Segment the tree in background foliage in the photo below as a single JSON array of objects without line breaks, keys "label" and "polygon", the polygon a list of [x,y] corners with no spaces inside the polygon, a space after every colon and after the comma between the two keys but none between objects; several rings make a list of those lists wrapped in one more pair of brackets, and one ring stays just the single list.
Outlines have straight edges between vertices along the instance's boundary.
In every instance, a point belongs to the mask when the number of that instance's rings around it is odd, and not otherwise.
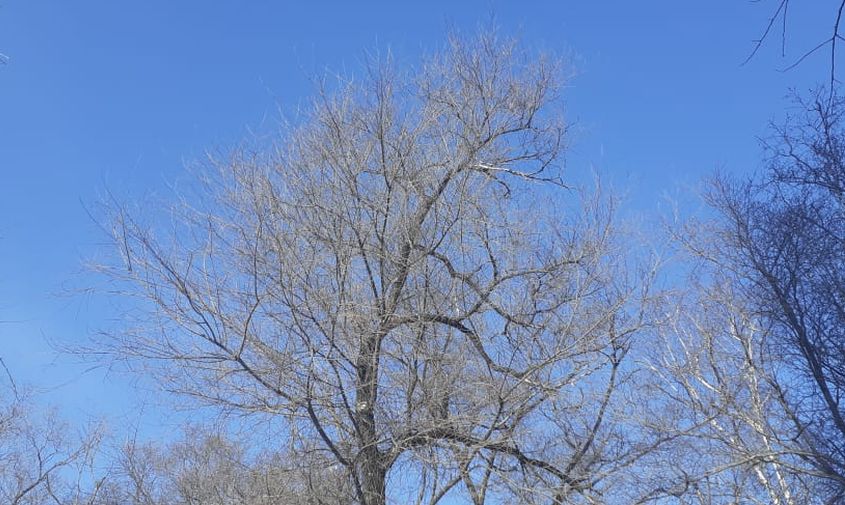
[{"label": "tree in background foliage", "polygon": [[101,431],[74,427],[52,412],[39,412],[28,392],[18,389],[1,358],[0,365],[5,373],[0,381],[0,502],[12,505],[78,504],[87,503],[83,498],[90,495],[92,488],[84,481],[85,476],[90,475],[92,460],[98,448],[101,436]]},{"label": "tree in background foliage", "polygon": [[823,477],[831,504],[845,498],[845,317],[845,136],[842,122],[845,103],[839,97],[820,90],[808,100],[797,100],[798,110],[766,145],[769,155],[764,174],[745,183],[720,182],[712,195],[712,202],[723,218],[724,225],[719,231],[719,260],[734,277],[737,288],[766,332],[764,352],[782,358],[778,367],[772,370],[778,391],[792,414],[790,429],[782,434],[803,445],[802,458],[811,466],[813,474]]}]

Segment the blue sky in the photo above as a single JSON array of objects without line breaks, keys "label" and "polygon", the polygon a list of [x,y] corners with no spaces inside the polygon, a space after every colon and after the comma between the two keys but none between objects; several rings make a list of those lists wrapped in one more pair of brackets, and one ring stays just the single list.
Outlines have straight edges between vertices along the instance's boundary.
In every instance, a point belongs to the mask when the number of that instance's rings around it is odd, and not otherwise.
[{"label": "blue sky", "polygon": [[253,131],[270,131],[282,110],[291,110],[310,96],[309,77],[328,69],[354,73],[366,51],[390,49],[400,62],[413,65],[423,53],[440,45],[449,27],[470,32],[493,15],[505,33],[518,34],[526,44],[567,56],[576,71],[565,94],[569,117],[576,125],[567,168],[576,175],[595,168],[631,199],[631,209],[657,213],[664,196],[681,194],[717,168],[730,173],[748,173],[760,167],[757,137],[765,134],[767,122],[784,114],[788,89],[806,90],[826,78],[828,52],[816,54],[792,72],[778,71],[826,36],[834,5],[829,1],[805,2],[791,12],[786,59],[780,56],[780,42],[775,36],[749,64],[741,66],[775,6],[775,1],[716,0],[590,1],[335,2],[207,1],[5,0],[0,3],[0,52],[11,58],[0,74],[0,354],[19,381],[44,389],[43,399],[58,404],[70,416],[131,416],[134,406],[154,396],[126,377],[100,369],[89,372],[49,348],[46,341],[79,342],[120,315],[104,298],[84,295],[72,289],[96,283],[82,268],[83,260],[103,254],[105,237],[85,212],[108,190],[127,198],[169,193],[171,184],[183,177],[184,166],[207,150],[230,146]]}]

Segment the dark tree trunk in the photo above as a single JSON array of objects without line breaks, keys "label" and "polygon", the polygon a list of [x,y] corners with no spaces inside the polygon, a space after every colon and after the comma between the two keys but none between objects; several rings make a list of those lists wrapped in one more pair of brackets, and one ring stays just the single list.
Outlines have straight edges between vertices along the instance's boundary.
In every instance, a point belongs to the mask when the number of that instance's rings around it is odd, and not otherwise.
[{"label": "dark tree trunk", "polygon": [[360,446],[359,461],[359,476],[364,503],[361,505],[386,505],[386,480],[387,470],[384,456],[378,448],[378,435],[375,418],[375,405],[377,400],[378,388],[379,349],[381,339],[380,335],[373,335],[362,342],[357,365],[357,376],[355,414]]}]

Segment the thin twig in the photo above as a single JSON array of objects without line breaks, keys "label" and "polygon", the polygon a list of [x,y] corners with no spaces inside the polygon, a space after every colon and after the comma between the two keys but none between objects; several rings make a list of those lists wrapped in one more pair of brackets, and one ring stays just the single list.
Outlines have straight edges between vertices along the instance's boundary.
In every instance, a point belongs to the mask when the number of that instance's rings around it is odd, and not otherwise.
[{"label": "thin twig", "polygon": [[5,363],[2,357],[0,357],[0,364],[5,372],[10,382],[16,400],[20,400],[20,396],[15,382],[13,377]]}]

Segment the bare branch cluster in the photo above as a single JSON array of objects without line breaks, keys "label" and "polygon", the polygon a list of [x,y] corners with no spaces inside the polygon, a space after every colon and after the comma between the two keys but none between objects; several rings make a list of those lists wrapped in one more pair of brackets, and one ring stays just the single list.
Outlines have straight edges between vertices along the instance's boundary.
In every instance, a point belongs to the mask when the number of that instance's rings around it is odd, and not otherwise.
[{"label": "bare branch cluster", "polygon": [[217,431],[196,427],[188,427],[180,439],[166,444],[148,442],[142,443],[132,438],[113,451],[108,469],[100,473],[90,492],[72,505],[173,505],[192,504],[215,505],[275,505],[280,503],[302,505],[340,504],[352,502],[351,490],[326,461],[320,461],[313,457],[306,460],[287,457],[281,453],[266,450],[251,454],[246,450],[243,442]]},{"label": "bare branch cluster", "polygon": [[[824,38],[813,47],[803,53],[791,64],[784,70],[790,70],[795,68],[805,61],[810,56],[824,49],[829,49],[829,87],[832,93],[838,82],[836,78],[836,59],[838,44],[845,41],[845,37],[842,36],[842,16],[845,9],[845,1],[839,1],[837,6],[832,11],[832,25]],[[743,64],[747,63],[755,57],[765,42],[771,35],[778,25],[780,26],[781,52],[782,56],[786,56],[787,34],[790,0],[777,0],[777,5],[767,23],[760,37],[754,41],[754,46],[751,52]]]},{"label": "bare branch cluster", "polygon": [[0,501],[13,505],[69,504],[87,493],[83,477],[88,474],[102,433],[94,428],[77,434],[53,412],[41,413],[36,410],[30,397],[25,390],[20,390],[10,375],[0,383]]}]

